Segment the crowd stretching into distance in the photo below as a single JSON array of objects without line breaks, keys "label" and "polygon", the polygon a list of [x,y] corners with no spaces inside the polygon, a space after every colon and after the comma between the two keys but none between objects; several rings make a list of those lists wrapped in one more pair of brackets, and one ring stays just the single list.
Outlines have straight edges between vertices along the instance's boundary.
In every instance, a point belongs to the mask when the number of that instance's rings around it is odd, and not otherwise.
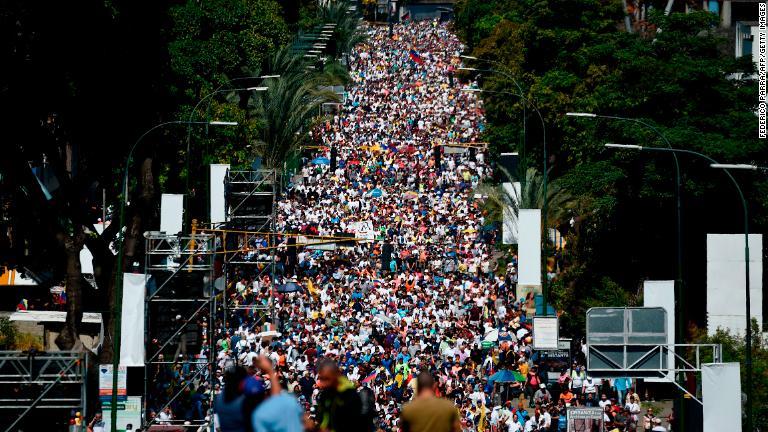
[{"label": "crowd stretching into distance", "polygon": [[[314,420],[301,425],[327,431],[399,430],[402,406],[413,398],[419,373],[429,371],[437,382],[437,394],[455,402],[462,431],[564,431],[566,406],[599,406],[605,410],[605,419],[623,429],[659,421],[641,412],[631,379],[597,380],[585,375],[580,345],[561,367],[545,361],[531,349],[531,297],[517,293],[517,256],[496,251],[499,234],[487,219],[474,187],[493,174],[487,153],[472,146],[484,129],[483,102],[473,93],[460,91],[463,85],[455,76],[464,47],[446,25],[435,21],[415,21],[395,25],[393,38],[385,26],[364,26],[369,40],[354,49],[348,62],[352,79],[342,109],[313,131],[312,138],[323,149],[313,156],[329,159],[325,164],[309,158],[278,205],[277,228],[279,232],[334,236],[342,233],[372,239],[329,250],[282,247],[276,255],[275,284],[297,283],[303,289],[293,293],[271,293],[271,271],[259,276],[257,267],[236,267],[230,301],[240,306],[273,304],[275,337],[259,338],[265,328],[252,310],[240,309],[224,324],[202,335],[215,341],[216,385],[211,390],[204,370],[167,409],[160,411],[174,390],[189,384],[197,366],[187,361],[159,366],[155,373],[151,416],[159,421],[204,419],[214,399],[220,430],[238,430],[230,403],[254,398],[243,427],[260,429],[277,409],[286,417],[301,419],[303,413]],[[519,378],[500,387],[488,379],[502,369]],[[334,409],[343,402],[344,413]],[[203,349],[198,358],[210,355]]]}]

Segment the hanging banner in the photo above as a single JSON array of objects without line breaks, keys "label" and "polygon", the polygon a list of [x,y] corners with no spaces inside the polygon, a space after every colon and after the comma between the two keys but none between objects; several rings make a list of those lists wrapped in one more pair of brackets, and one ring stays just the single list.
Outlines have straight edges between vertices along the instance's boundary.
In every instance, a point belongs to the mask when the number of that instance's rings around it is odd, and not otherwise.
[{"label": "hanging banner", "polygon": [[225,179],[226,175],[230,168],[230,164],[210,164],[210,223],[215,224],[222,223],[227,221],[226,214]]},{"label": "hanging banner", "polygon": [[[99,398],[102,404],[106,404],[111,403],[112,390],[113,386],[113,365],[109,364],[102,364],[99,368]],[[127,368],[124,366],[119,366],[117,376],[117,400],[120,402],[125,402],[127,398]]]},{"label": "hanging banner", "polygon": [[144,366],[145,347],[144,342],[144,322],[145,278],[145,274],[139,274],[125,273],[123,281],[123,291],[121,335],[120,366]]}]

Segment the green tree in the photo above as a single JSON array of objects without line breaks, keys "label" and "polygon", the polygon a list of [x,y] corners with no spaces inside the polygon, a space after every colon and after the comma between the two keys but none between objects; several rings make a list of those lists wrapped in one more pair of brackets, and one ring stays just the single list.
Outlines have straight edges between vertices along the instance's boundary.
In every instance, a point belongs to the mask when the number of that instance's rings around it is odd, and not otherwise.
[{"label": "green tree", "polygon": [[169,12],[172,23],[170,33],[171,39],[168,45],[171,69],[175,76],[177,89],[194,98],[198,89],[209,89],[214,85],[226,83],[227,77],[237,77],[244,67],[253,70],[259,70],[266,58],[280,46],[288,42],[288,29],[281,15],[281,9],[277,1],[271,0],[217,0],[201,2],[190,0],[183,4],[172,7]]},{"label": "green tree", "polygon": [[[560,277],[580,293],[590,293],[607,279],[631,294],[644,278],[669,278],[674,272],[674,194],[671,157],[637,153],[605,151],[604,142],[636,143],[648,146],[665,145],[654,132],[634,124],[564,117],[567,111],[584,111],[643,119],[663,133],[674,146],[704,152],[723,162],[766,161],[766,142],[756,139],[755,97],[756,81],[747,78],[755,66],[732,58],[717,30],[717,17],[707,12],[651,14],[648,23],[659,32],[629,34],[623,31],[621,1],[606,0],[569,1],[565,0],[458,0],[456,10],[456,28],[469,47],[471,55],[496,62],[493,67],[513,74],[521,85],[524,95],[537,106],[545,118],[550,172],[578,203],[574,211],[575,227],[569,230],[567,257],[569,271]],[[739,232],[740,215],[732,188],[720,174],[704,164],[683,157],[683,220],[686,250],[684,268],[700,268],[705,261],[704,248],[695,246],[706,232]],[[541,164],[540,153],[531,151],[532,143],[541,142],[541,130],[529,116],[526,148],[519,145],[523,104],[511,97],[485,93],[484,99],[489,125],[485,136],[494,150],[523,152],[533,167]],[[742,178],[751,208],[753,231],[764,230],[768,216],[767,181],[751,178]],[[509,79],[485,72],[479,79],[482,88],[518,92]],[[694,319],[704,320],[703,301],[697,295],[690,309]],[[688,287],[705,284],[702,271],[685,273]],[[469,65],[483,68],[481,62]]]}]

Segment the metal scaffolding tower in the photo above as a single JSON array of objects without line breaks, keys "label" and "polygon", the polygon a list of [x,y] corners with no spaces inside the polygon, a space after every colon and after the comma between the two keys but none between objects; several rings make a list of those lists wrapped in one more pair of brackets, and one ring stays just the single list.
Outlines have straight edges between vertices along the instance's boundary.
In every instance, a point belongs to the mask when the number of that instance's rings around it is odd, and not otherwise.
[{"label": "metal scaffolding tower", "polygon": [[[145,300],[145,381],[144,422],[150,422],[149,407],[156,407],[159,412],[174,402],[196,380],[208,383],[213,389],[215,377],[212,372],[216,357],[215,346],[211,330],[215,328],[216,305],[214,269],[215,235],[196,233],[196,221],[192,221],[192,235],[174,235],[161,232],[148,232],[144,234],[146,241],[145,274],[147,290]],[[165,382],[160,378],[169,373],[177,362],[189,365],[192,378],[184,381],[177,388],[163,389],[152,387]]]},{"label": "metal scaffolding tower", "polygon": [[[278,241],[276,234],[276,204],[280,189],[280,176],[276,170],[261,169],[245,171],[230,170],[225,177],[225,194],[227,213],[227,221],[224,232],[219,232],[218,244],[227,252],[223,254],[223,273],[225,278],[223,292],[223,312],[224,322],[229,327],[228,319],[234,311],[248,311],[253,317],[255,326],[263,323],[270,319],[273,299],[272,295],[275,279],[275,254]],[[270,296],[268,305],[241,304],[235,291],[238,276],[246,273],[261,279],[265,274],[270,276]]]},{"label": "metal scaffolding tower", "polygon": [[27,415],[35,410],[46,410],[38,413],[46,416],[48,426],[59,424],[64,425],[69,422],[71,410],[80,411],[86,419],[87,395],[87,381],[88,359],[86,353],[65,351],[53,352],[39,352],[0,351],[0,410],[3,410],[2,418],[6,421],[3,430],[8,431],[17,430],[22,424]]}]

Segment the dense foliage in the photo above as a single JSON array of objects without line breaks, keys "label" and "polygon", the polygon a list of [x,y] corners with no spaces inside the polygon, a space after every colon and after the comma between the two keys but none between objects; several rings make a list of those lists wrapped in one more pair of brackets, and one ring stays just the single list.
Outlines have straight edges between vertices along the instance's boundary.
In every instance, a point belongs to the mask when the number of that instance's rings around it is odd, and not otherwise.
[{"label": "dense foliage", "polygon": [[[12,0],[0,12],[3,34],[0,56],[5,67],[0,74],[4,118],[12,125],[0,164],[0,264],[35,273],[44,288],[64,283],[67,296],[67,325],[56,343],[62,348],[77,348],[77,327],[83,310],[108,311],[114,303],[116,259],[109,246],[123,236],[124,270],[143,261],[143,231],[157,228],[159,193],[188,193],[187,221],[205,216],[207,170],[191,169],[214,161],[248,167],[257,156],[268,156],[275,167],[299,144],[321,103],[336,98],[316,86],[339,84],[348,73],[334,58],[336,49],[354,43],[356,22],[336,15],[338,47],[328,47],[329,63],[312,70],[291,35],[294,31],[307,30],[329,20],[329,13],[308,0],[281,2],[274,0],[220,0],[201,2],[191,0],[178,2],[118,2],[39,5]],[[123,198],[120,185],[126,156],[138,137],[152,126],[169,120],[188,121],[226,120],[239,122],[235,128],[172,125],[152,132],[140,143],[129,166],[129,200],[123,235],[114,210]],[[92,253],[97,290],[80,275],[79,252],[86,244]],[[93,225],[104,210],[113,223],[102,233],[97,233]],[[43,308],[50,308],[50,295],[41,290],[30,303]],[[29,167],[43,171],[47,190],[42,189]],[[7,298],[2,309],[12,309],[24,293]],[[106,338],[101,361],[111,359],[111,339]],[[278,73],[285,80],[262,79],[257,76]],[[245,87],[270,87],[269,92],[245,91]],[[108,333],[112,332],[112,317],[108,314]]]},{"label": "dense foliage", "polygon": [[[643,119],[664,134],[674,147],[700,151],[722,162],[765,162],[766,143],[757,139],[756,81],[742,78],[754,70],[754,66],[724,50],[724,40],[716,30],[717,17],[706,12],[650,14],[651,32],[631,34],[623,31],[621,5],[619,0],[591,0],[576,2],[565,0],[459,0],[456,11],[456,29],[468,44],[468,53],[482,61],[466,60],[468,66],[496,69],[515,77],[529,100],[540,109],[546,121],[548,160],[554,180],[579,202],[564,217],[575,217],[573,229],[561,219],[554,224],[570,235],[564,255],[568,270],[555,282],[553,298],[561,310],[573,315],[573,329],[580,329],[584,308],[603,304],[607,294],[616,303],[638,302],[637,289],[644,279],[674,279],[675,244],[673,164],[668,155],[606,150],[602,144],[612,142],[660,146],[666,145],[652,130],[627,122],[566,117],[565,112],[578,111]],[[705,233],[743,232],[742,216],[736,192],[725,176],[701,161],[680,156],[683,184],[684,277],[690,302],[689,319],[704,320],[704,296],[695,295],[705,283]],[[517,97],[486,94],[485,99],[490,125],[487,138],[496,152],[518,150],[532,165],[541,166],[541,128],[528,109],[527,140],[522,146],[522,102]],[[736,173],[750,202],[752,232],[763,232],[768,221],[768,201],[764,193],[768,183],[754,174]],[[483,72],[479,79],[484,89],[518,92],[513,82],[500,74]]]}]

